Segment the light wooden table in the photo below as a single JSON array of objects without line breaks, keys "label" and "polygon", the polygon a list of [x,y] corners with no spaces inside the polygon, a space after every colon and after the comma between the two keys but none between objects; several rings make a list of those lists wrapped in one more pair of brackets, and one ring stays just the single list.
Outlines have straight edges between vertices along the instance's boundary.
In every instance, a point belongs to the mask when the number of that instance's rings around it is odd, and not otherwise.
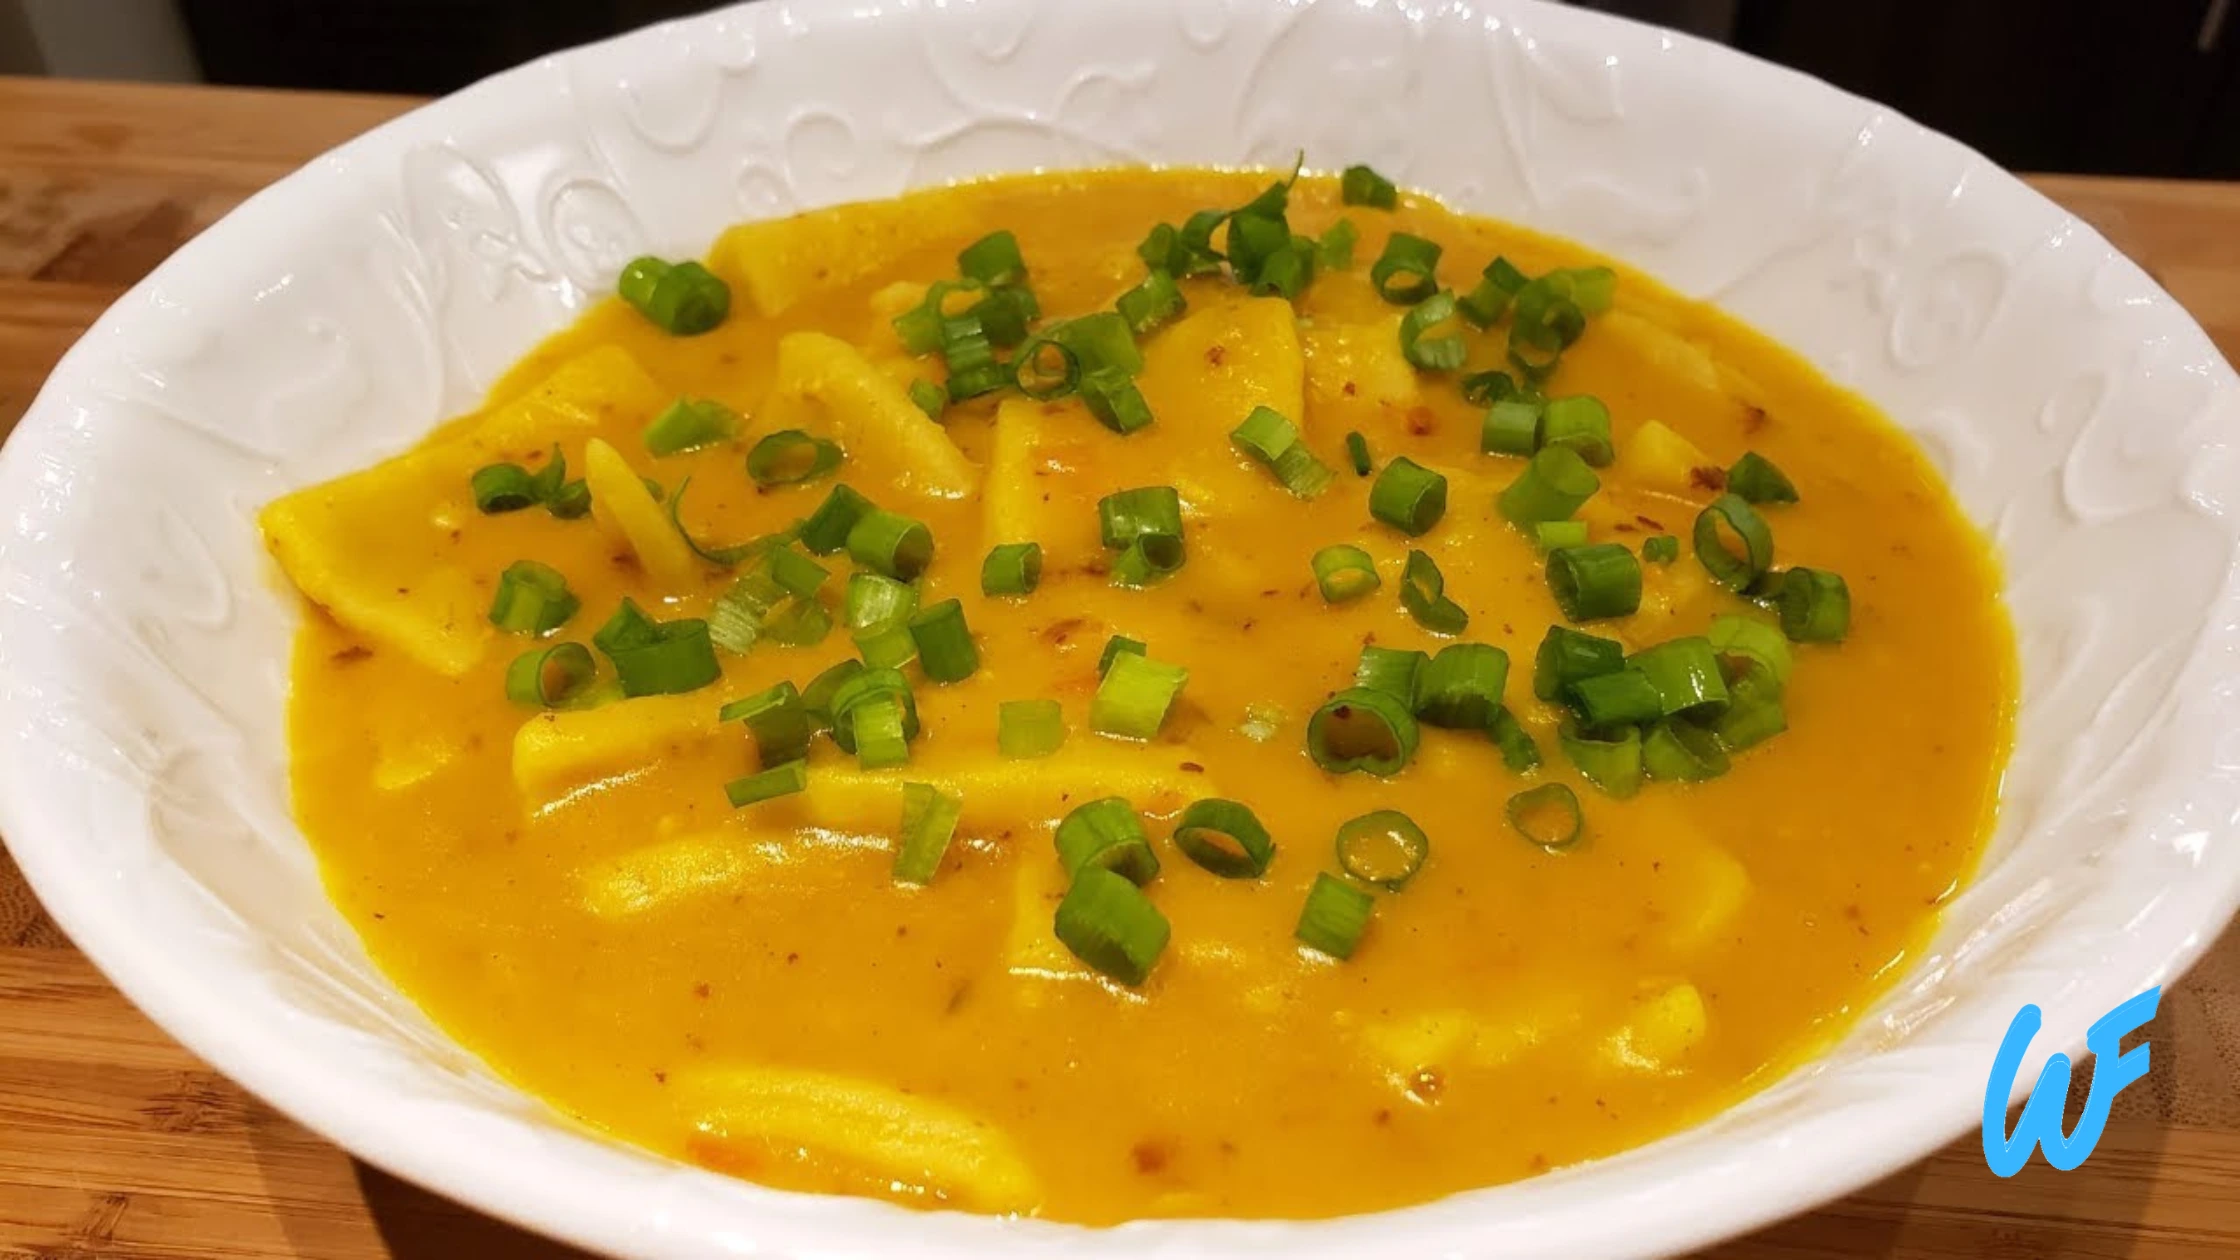
[{"label": "light wooden table", "polygon": [[[373,1171],[244,1094],[162,1034],[110,987],[41,912],[10,861],[0,854],[0,1259],[137,1258],[489,1260],[574,1254]],[[55,360],[122,290],[249,194],[318,153],[411,106],[399,99],[0,80],[0,434],[20,417]],[[2151,1076],[2121,1096],[2108,1135],[2082,1170],[2057,1174],[2038,1161],[2009,1182],[1990,1176],[1973,1136],[1862,1193],[1719,1250],[1722,1260],[1886,1256],[1916,1260],[2063,1257],[2199,1260],[2240,1255],[2240,929],[2162,1001]],[[2045,177],[2035,182],[2137,256],[2210,330],[2228,356],[2240,361],[2240,186]]]}]

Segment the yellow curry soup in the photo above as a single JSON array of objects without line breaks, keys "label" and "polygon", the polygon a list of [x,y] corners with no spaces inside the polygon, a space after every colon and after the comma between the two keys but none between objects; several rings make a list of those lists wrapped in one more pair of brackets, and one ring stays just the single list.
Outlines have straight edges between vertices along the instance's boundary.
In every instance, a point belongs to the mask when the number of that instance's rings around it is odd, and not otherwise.
[{"label": "yellow curry soup", "polygon": [[[1359,233],[1350,266],[1324,253],[1297,299],[1255,294],[1219,268],[1177,281],[1185,309],[1143,337],[1131,382],[1153,422],[1124,436],[1099,423],[1078,391],[1038,401],[1011,385],[953,403],[941,391],[953,343],[912,355],[895,329],[991,230],[1014,232],[1043,330],[1103,310],[1145,281],[1145,231],[1261,195],[1264,173],[1123,170],[999,179],[733,229],[706,260],[730,307],[712,330],[680,337],[616,298],[535,349],[475,411],[391,462],[275,502],[261,520],[272,550],[311,605],[296,650],[290,720],[297,809],[335,900],[380,966],[443,1027],[521,1088],[620,1138],[767,1184],[1099,1224],[1146,1216],[1319,1217],[1407,1205],[1624,1149],[1713,1114],[1823,1047],[1916,953],[1986,836],[2008,742],[2016,672],[1992,557],[1916,450],[1891,424],[1762,336],[1625,268],[1541,389],[1606,404],[1613,454],[1575,520],[1637,558],[1638,610],[1574,625],[1552,597],[1541,538],[1496,508],[1528,458],[1480,451],[1486,396],[1457,382],[1508,365],[1501,330],[1440,321],[1468,350],[1462,371],[1419,370],[1371,273],[1395,231],[1440,243],[1440,282],[1466,296],[1498,255],[1527,277],[1610,265],[1567,243],[1404,196],[1394,208],[1342,203],[1339,182],[1308,176],[1289,191],[1288,229],[1311,244],[1343,217]],[[1703,782],[1652,781],[1620,800],[1560,751],[1570,700],[1535,695],[1535,655],[1553,625],[1642,649],[1775,612],[1719,583],[1697,556],[1692,527],[1749,452],[1785,473],[1800,501],[1758,503],[1780,566],[1842,575],[1851,603],[1841,642],[1795,642],[1778,733]],[[868,768],[824,732],[809,745],[798,790],[734,808],[725,788],[763,770],[755,740],[719,710],[858,656],[846,592],[861,563],[784,539],[843,483],[931,535],[916,608],[957,600],[978,667],[944,684],[930,655],[902,666],[920,727],[900,766]],[[1432,652],[1466,641],[1507,654],[1500,700],[1543,760],[1519,773],[1484,731],[1426,725],[1398,774],[1329,773],[1309,754],[1309,717],[1350,685],[1364,647]],[[1107,796],[1138,818],[1160,870],[1137,891],[1172,931],[1138,984],[1097,973],[1052,930],[1071,878],[1052,839],[1061,819]],[[707,617],[735,630],[740,586],[779,546],[830,573],[693,690],[618,699],[615,658],[593,644],[627,598],[654,626]],[[1188,676],[1148,740],[1093,730],[1102,655],[1115,635]],[[1170,485],[1183,512],[1181,568],[1124,586],[1130,555],[1100,537],[1100,499]],[[1218,878],[1174,846],[1176,818],[1208,797],[1247,806],[1275,844],[1258,877]],[[1383,809],[1404,812],[1430,847],[1398,892],[1347,878],[1332,847],[1340,822]],[[492,624],[502,573],[525,560],[561,575],[574,613],[542,639]],[[1331,479],[1302,498],[1229,436],[1259,406],[1277,412]],[[1400,456],[1445,477],[1445,513],[1415,538],[1371,513],[1371,490]],[[923,885],[895,881],[907,782],[957,810],[953,836]],[[1374,908],[1348,959],[1301,942],[1301,908],[1319,879],[1359,890]],[[798,483],[759,485],[742,465],[760,438],[791,428],[837,444],[840,466]],[[1575,791],[1585,834],[1570,847],[1531,844],[1504,814],[1513,795],[1547,782]],[[657,457],[646,434],[682,398],[743,419],[732,437]],[[1003,703],[1056,700],[1066,734],[1047,756],[1003,756]],[[1399,598],[1408,554],[1422,551],[1468,626],[1438,635]],[[1316,585],[1315,555],[1340,543],[1368,553],[1378,588],[1334,605]],[[1024,596],[982,592],[991,547],[1039,542],[1039,583]],[[507,685],[517,658],[564,641],[584,645],[588,686],[547,710],[536,692],[576,685],[566,656]],[[522,510],[480,511],[478,471],[512,463]],[[516,621],[566,610],[544,587],[507,582]],[[1062,383],[1067,356],[1042,347],[1030,384]],[[780,442],[762,453],[796,472],[819,448]],[[780,538],[725,565],[693,553],[764,538]],[[1646,540],[1671,535],[1677,558],[1640,559]],[[986,292],[935,295],[942,314]]]}]

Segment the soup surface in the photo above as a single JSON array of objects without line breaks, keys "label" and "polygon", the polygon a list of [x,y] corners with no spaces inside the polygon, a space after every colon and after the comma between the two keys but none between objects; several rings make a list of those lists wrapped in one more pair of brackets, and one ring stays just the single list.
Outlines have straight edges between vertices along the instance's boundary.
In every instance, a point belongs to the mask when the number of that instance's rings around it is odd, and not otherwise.
[{"label": "soup surface", "polygon": [[[1317,265],[1297,298],[1256,295],[1216,261],[1124,369],[1153,422],[1131,434],[1065,390],[1067,355],[1038,349],[1025,376],[1048,401],[1009,387],[949,403],[939,385],[973,351],[935,318],[933,353],[913,355],[894,323],[960,270],[960,250],[1009,228],[1025,262],[1036,327],[1108,310],[1146,277],[1146,230],[1252,201],[1269,176],[1142,170],[1017,177],[820,212],[729,233],[706,265],[729,287],[729,311],[697,336],[612,298],[537,349],[490,396],[409,454],[268,508],[270,546],[315,609],[304,620],[293,671],[296,806],[335,899],[394,980],[503,1076],[588,1123],[653,1149],[775,1185],[1099,1223],[1146,1215],[1322,1216],[1390,1208],[1528,1175],[1652,1139],[1731,1104],[1837,1036],[1924,940],[1988,831],[2011,721],[2011,638],[1984,544],[1915,449],[1857,398],[1709,307],[1617,267],[1614,303],[1577,271],[1585,328],[1538,387],[1606,404],[1613,459],[1546,419],[1529,376],[1505,361],[1505,311],[1486,329],[1442,321],[1423,341],[1454,335],[1469,359],[1460,372],[1419,369],[1401,349],[1407,306],[1370,278],[1402,231],[1443,245],[1438,281],[1472,295],[1497,255],[1537,276],[1606,265],[1573,245],[1403,196],[1396,208],[1344,204],[1336,181],[1307,177],[1290,192],[1287,222]],[[1719,745],[1726,709],[1670,703],[1626,725],[1535,694],[1535,654],[1552,625],[1640,650],[1749,618],[1782,644],[1779,603],[1729,591],[1699,557],[1694,530],[1729,468],[1754,451],[1787,475],[1797,502],[1759,499],[1776,566],[1842,575],[1851,605],[1831,636],[1836,608],[1798,596],[1803,641],[1756,656],[1717,636],[1737,712],[1767,654],[1794,656],[1772,717],[1787,730],[1732,753]],[[1573,624],[1554,601],[1539,530],[1497,506],[1525,456],[1480,449],[1492,377],[1506,368],[1524,401],[1523,452],[1549,443],[1593,456],[1599,487],[1574,514],[1589,544],[1617,544],[1641,592],[1635,612]],[[859,655],[919,651],[902,667],[920,725],[905,763],[891,757],[891,693],[852,708],[859,754],[820,733],[801,790],[734,808],[725,788],[791,751],[781,724],[760,733],[719,709]],[[1425,724],[1398,774],[1330,773],[1323,758],[1391,752],[1394,734],[1350,709],[1309,719],[1353,680],[1363,647],[1491,645],[1509,674],[1490,680],[1543,762],[1522,772],[1486,732],[1484,653],[1419,691],[1449,724]],[[776,542],[831,572],[814,593],[742,603],[771,550],[714,564],[685,550],[765,537],[795,526],[845,483],[881,509],[922,522],[931,562],[905,593],[851,574],[896,568],[908,576],[916,540],[851,538],[835,552]],[[1053,834],[1092,799],[1124,798],[1159,870],[1123,841],[1084,876],[1141,927],[1146,901],[1170,930],[1151,950],[1141,930],[1101,976],[1053,932],[1075,882]],[[1180,812],[1205,797],[1242,804],[1274,840],[1259,876],[1220,877],[1176,848]],[[1353,870],[1386,879],[1422,859],[1397,892],[1347,878],[1333,843],[1341,822],[1382,808],[1404,813],[1428,853],[1354,851]],[[761,438],[786,428],[842,448],[837,469],[762,486],[745,469]],[[1568,848],[1533,843],[1505,806],[1543,782],[1576,790],[1584,835]],[[922,817],[930,882],[895,879],[907,782],[959,808],[952,840]],[[1122,489],[1174,487],[1184,562],[1172,574],[1158,504],[1104,545],[1099,500]],[[1681,728],[1676,751],[1711,775],[1631,788],[1624,733]],[[1255,407],[1272,408],[1332,477],[1257,458],[1230,438]],[[1036,541],[1040,583],[1027,595],[985,595],[981,567],[991,547]],[[872,625],[880,599],[956,600],[978,658],[961,664],[943,615]],[[1316,554],[1350,543],[1369,557],[1378,586],[1327,600]],[[535,560],[563,577],[579,607],[535,640],[492,623],[493,600],[530,630],[568,610],[552,589],[500,575]],[[1326,910],[1372,907],[1349,959],[1345,930],[1298,932],[1316,882],[1337,884]],[[1446,479],[1442,516],[1402,480],[1374,513],[1371,489],[1404,457]],[[651,624],[713,617],[715,678]],[[1054,700],[1066,729],[1053,753],[1004,701]],[[1173,674],[1099,659],[1115,634],[1144,644],[1141,658],[1188,671],[1162,717]],[[1411,551],[1433,562],[1445,598],[1403,600]],[[814,462],[813,444],[783,440],[760,451],[779,478]],[[1351,261],[1304,243],[1345,217],[1359,235]],[[515,674],[523,654],[565,641],[600,648]],[[511,462],[534,482],[510,501],[478,469]],[[1021,283],[935,296],[940,314]],[[555,450],[584,481],[536,480]],[[1347,435],[1358,433],[1372,465],[1357,476]],[[1092,346],[1076,370],[1128,357]]]}]

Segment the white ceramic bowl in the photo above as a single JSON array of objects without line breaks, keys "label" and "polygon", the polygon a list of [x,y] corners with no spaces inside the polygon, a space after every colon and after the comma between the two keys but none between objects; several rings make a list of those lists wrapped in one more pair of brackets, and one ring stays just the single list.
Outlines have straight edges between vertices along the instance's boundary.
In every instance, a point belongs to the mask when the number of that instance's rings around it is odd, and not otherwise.
[{"label": "white ceramic bowl", "polygon": [[[540,61],[412,114],[307,166],[212,228],[121,301],[66,358],[0,457],[0,830],[57,920],[134,1001],[214,1066],[375,1164],[500,1216],[611,1252],[658,1257],[985,1254],[1640,1255],[1694,1246],[1815,1204],[1914,1160],[1975,1122],[1993,1049],[2020,1004],[2043,1005],[2047,1025],[2022,1079],[2118,1000],[2175,975],[2216,935],[2240,896],[2240,609],[2234,586],[2240,382],[2182,310],[2095,233],[1966,149],[1870,104],[1729,51],[1578,11],[1507,2],[1444,5],[1388,0],[771,1]],[[2024,660],[2024,702],[1995,850],[1922,961],[1833,1053],[1711,1122],[1615,1158],[1401,1212],[1321,1223],[1156,1222],[1098,1232],[776,1192],[665,1162],[593,1137],[497,1082],[383,981],[325,898],[287,804],[282,715],[292,610],[261,555],[250,513],[275,494],[391,454],[476,398],[502,367],[585,305],[634,253],[697,253],[729,222],[993,171],[1131,161],[1285,164],[1300,145],[1322,167],[1361,159],[1461,206],[1581,239],[1726,306],[1870,396],[1918,437],[2004,552]]]}]

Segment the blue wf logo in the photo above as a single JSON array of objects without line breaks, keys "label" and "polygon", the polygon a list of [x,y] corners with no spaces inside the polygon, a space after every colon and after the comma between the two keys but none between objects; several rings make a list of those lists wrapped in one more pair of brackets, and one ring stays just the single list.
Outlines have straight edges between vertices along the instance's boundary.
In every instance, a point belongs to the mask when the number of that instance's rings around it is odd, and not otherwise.
[{"label": "blue wf logo", "polygon": [[1982,1124],[1983,1150],[1990,1170],[2001,1178],[2014,1176],[2025,1166],[2034,1147],[2042,1146],[2047,1164],[2061,1171],[2075,1169],[2089,1156],[2102,1136],[2114,1096],[2149,1072],[2151,1047],[2144,1043],[2125,1053],[2120,1040],[2155,1016],[2161,991],[2157,985],[2115,1007],[2088,1028],[2087,1046],[2096,1059],[2088,1098],[2075,1129],[2064,1136],[2061,1125],[2071,1077],[2071,1060],[2061,1052],[2049,1056],[2025,1104],[2011,1136],[2003,1134],[2005,1110],[2026,1051],[2042,1025],[2042,1012],[2035,1004],[2025,1004],[2013,1019],[1995,1058],[1986,1088]]}]

